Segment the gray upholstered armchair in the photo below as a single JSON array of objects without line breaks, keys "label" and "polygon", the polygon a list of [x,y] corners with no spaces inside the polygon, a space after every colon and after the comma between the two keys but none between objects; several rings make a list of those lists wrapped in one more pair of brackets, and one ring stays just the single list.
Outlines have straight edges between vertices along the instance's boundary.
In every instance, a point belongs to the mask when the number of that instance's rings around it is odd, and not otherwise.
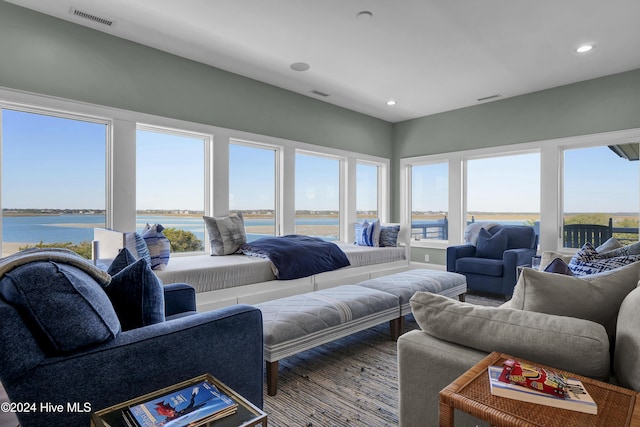
[{"label": "gray upholstered armchair", "polygon": [[532,257],[536,255],[538,238],[533,227],[510,225],[496,225],[486,230],[482,228],[475,245],[469,244],[447,247],[447,271],[459,273],[466,276],[468,289],[505,295],[510,296],[517,281],[517,266],[524,265],[530,265]]},{"label": "gray upholstered armchair", "polygon": [[[159,286],[162,297],[154,296],[162,313],[150,324],[149,317],[129,316],[128,323],[132,328],[125,331],[123,315],[113,308],[125,308],[130,316],[140,305],[111,301],[113,291],[108,288],[124,283],[118,273],[111,277],[66,254],[61,258],[55,253],[49,259],[21,261],[16,266],[15,259],[0,258],[0,378],[11,402],[34,403],[35,411],[17,413],[21,426],[64,425],[74,426],[89,425],[90,412],[76,412],[68,406],[95,411],[206,373],[212,374],[259,407],[263,405],[263,337],[261,312],[253,306],[238,305],[204,313],[195,313],[195,294],[192,287],[182,284]],[[153,276],[145,261],[141,260],[123,271],[125,287],[130,288],[136,284],[126,272],[133,270]],[[63,405],[60,413],[42,413],[40,403]],[[141,292],[149,298],[149,288]],[[115,292],[116,298],[122,298],[121,293]]]}]

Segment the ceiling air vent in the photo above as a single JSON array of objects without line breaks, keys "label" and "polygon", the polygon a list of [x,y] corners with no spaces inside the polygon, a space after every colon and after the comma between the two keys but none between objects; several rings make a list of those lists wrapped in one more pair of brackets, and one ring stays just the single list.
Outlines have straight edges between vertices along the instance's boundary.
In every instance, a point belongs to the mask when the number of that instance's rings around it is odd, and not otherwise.
[{"label": "ceiling air vent", "polygon": [[113,20],[98,16],[94,14],[74,8],[71,8],[70,13],[74,16],[82,18],[99,24],[104,25],[111,27],[115,26],[116,22]]},{"label": "ceiling air vent", "polygon": [[501,97],[501,95],[499,94],[495,94],[493,95],[487,96],[482,98],[478,98],[477,101],[485,101]]},{"label": "ceiling air vent", "polygon": [[329,95],[330,94],[322,92],[318,90],[313,89],[310,93],[323,97],[328,97]]}]

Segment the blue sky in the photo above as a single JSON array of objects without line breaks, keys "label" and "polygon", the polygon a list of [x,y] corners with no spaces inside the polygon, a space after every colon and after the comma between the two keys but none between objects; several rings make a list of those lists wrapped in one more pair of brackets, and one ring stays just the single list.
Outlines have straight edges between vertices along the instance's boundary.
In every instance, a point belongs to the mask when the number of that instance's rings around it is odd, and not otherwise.
[{"label": "blue sky", "polygon": [[[8,110],[2,110],[2,204],[3,208],[104,209],[106,125]],[[173,209],[204,210],[204,142],[200,139],[138,130],[137,157],[137,190],[138,209]],[[605,146],[586,149],[566,150],[565,155],[565,212],[639,212],[638,162],[621,159]],[[468,164],[468,210],[494,212],[539,212],[540,182],[539,155],[534,154],[471,160]],[[274,209],[275,151],[233,144],[230,148],[230,209]],[[296,158],[296,210],[339,210],[339,160],[299,154]],[[447,166],[443,164],[427,168],[414,167],[413,197],[415,210],[447,210]],[[357,173],[357,210],[376,210],[376,167],[358,164]]]}]

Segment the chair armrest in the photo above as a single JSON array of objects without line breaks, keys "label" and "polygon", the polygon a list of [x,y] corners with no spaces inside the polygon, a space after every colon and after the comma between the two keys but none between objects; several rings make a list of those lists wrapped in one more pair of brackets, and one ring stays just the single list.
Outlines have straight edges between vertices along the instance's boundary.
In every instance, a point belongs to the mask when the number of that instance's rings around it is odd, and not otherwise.
[{"label": "chair armrest", "polygon": [[447,271],[454,272],[456,271],[456,260],[460,258],[469,257],[475,256],[476,247],[470,244],[461,245],[451,246],[447,247],[446,255],[447,267]]},{"label": "chair armrest", "polygon": [[173,315],[191,311],[196,311],[196,302],[195,289],[190,285],[183,283],[174,283],[172,284],[164,285],[165,309],[165,316],[169,317]]},{"label": "chair armrest", "polygon": [[[211,374],[259,407],[263,406],[263,345],[262,314],[259,309],[246,305],[236,305],[209,312],[201,313],[120,333],[114,340],[73,355],[48,359],[30,372],[24,379],[22,399],[26,401],[47,402],[65,405],[69,402],[87,402],[91,404],[91,411],[95,411],[206,373]],[[46,414],[47,423],[51,425],[89,425],[89,413],[65,413],[61,414]],[[20,420],[23,425],[41,425],[42,419],[36,414],[21,414]]]},{"label": "chair armrest", "polygon": [[511,295],[518,278],[517,275],[517,266],[525,265],[530,267],[532,257],[536,255],[536,249],[520,248],[515,249],[509,249],[504,251],[503,256],[503,288],[502,293],[506,295]]}]

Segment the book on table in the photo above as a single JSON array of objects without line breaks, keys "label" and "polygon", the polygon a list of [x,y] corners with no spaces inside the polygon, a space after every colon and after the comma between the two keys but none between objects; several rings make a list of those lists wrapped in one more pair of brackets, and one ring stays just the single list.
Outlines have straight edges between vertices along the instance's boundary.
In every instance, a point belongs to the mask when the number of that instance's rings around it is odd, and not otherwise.
[{"label": "book on table", "polygon": [[129,406],[127,411],[123,414],[128,424],[137,427],[150,427],[163,426],[168,427],[197,426],[233,414],[237,409],[237,405],[230,397],[219,391],[215,385],[206,379],[191,386],[176,390],[141,403]]},{"label": "book on table", "polygon": [[565,397],[563,398],[531,389],[523,386],[510,383],[506,383],[499,380],[503,368],[499,366],[489,366],[488,371],[490,383],[491,394],[497,396],[538,404],[549,406],[591,414],[597,414],[597,405],[584,386],[582,382],[574,378],[567,378],[567,391]]}]

